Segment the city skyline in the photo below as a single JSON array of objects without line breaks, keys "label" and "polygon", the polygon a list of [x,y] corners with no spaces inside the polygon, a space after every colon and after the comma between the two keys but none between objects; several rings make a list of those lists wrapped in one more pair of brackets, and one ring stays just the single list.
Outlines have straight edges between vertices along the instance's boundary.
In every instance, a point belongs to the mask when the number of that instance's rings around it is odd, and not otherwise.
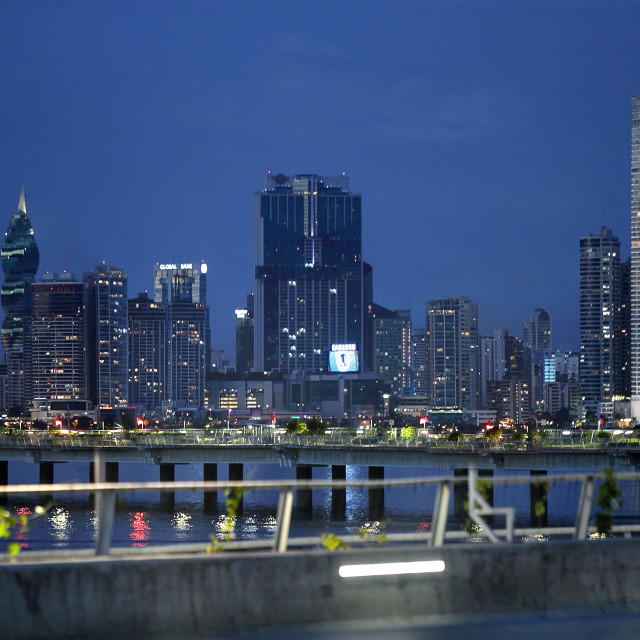
[{"label": "city skyline", "polygon": [[[538,306],[551,313],[555,346],[579,346],[578,240],[605,226],[621,239],[623,261],[629,256],[629,177],[631,97],[640,93],[637,81],[639,5],[630,2],[545,4],[401,3],[369,11],[364,3],[325,3],[299,11],[285,1],[277,11],[255,3],[246,10],[195,2],[181,13],[176,3],[110,4],[97,19],[87,7],[7,2],[0,9],[0,72],[4,85],[0,207],[8,222],[23,182],[41,253],[41,271],[84,273],[103,259],[129,274],[129,296],[151,289],[153,264],[173,260],[208,262],[213,345],[233,357],[235,315],[253,288],[253,192],[266,172],[336,174],[346,169],[353,191],[362,195],[363,259],[374,267],[374,301],[390,309],[411,309],[414,328],[422,327],[426,300],[465,295],[477,303],[480,334],[487,335],[501,327],[522,338],[523,323]],[[19,33],[21,47],[10,46]]]}]

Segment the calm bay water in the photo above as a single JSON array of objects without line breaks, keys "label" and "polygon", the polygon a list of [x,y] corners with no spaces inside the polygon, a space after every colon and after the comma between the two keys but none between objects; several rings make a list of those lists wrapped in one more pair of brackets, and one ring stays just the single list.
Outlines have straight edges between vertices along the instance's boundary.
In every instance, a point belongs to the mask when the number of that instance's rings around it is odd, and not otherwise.
[{"label": "calm bay water", "polygon": [[[224,497],[219,491],[217,509],[205,512],[202,492],[176,492],[173,505],[162,504],[158,493],[120,493],[114,527],[113,546],[141,546],[182,542],[208,543],[211,535],[221,535],[226,521]],[[24,549],[75,548],[94,546],[96,516],[90,497],[57,494],[46,515],[32,522],[28,531],[15,536]],[[294,511],[291,536],[310,535],[331,532],[337,535],[356,533],[363,527],[374,528],[381,526],[369,520],[367,491],[347,490],[345,520],[333,520],[331,513],[331,494],[329,490],[313,491],[313,508],[310,514]],[[385,490],[385,509],[381,527],[387,532],[412,532],[429,530],[436,493],[435,486]],[[244,497],[244,509],[237,519],[235,534],[238,539],[263,539],[273,536],[278,492],[249,491]],[[554,483],[548,493],[548,525],[553,526],[573,525],[580,491],[580,483]],[[529,494],[527,485],[499,486],[494,489],[494,506],[515,506],[517,527],[529,526]],[[623,507],[616,513],[617,521],[637,521],[640,510],[638,481],[620,483]],[[295,469],[263,464],[243,466],[246,480],[295,479]],[[137,463],[119,463],[119,481],[158,481],[159,467]],[[89,463],[55,464],[55,482],[87,482],[89,478]],[[385,479],[451,476],[453,472],[421,467],[386,467]],[[11,461],[8,466],[10,484],[38,483],[38,464]],[[30,513],[38,503],[33,496],[11,496],[7,506],[13,513]],[[175,480],[203,480],[203,465],[192,464],[175,466]],[[346,480],[366,480],[368,472],[366,467],[349,466]],[[330,479],[330,468],[318,467],[313,469],[313,479]],[[460,528],[464,522],[462,517],[456,518],[451,504],[448,528]],[[228,480],[228,465],[218,464],[218,480]],[[528,472],[496,471],[495,476],[528,475]],[[546,481],[552,481],[554,473],[550,472]]]}]

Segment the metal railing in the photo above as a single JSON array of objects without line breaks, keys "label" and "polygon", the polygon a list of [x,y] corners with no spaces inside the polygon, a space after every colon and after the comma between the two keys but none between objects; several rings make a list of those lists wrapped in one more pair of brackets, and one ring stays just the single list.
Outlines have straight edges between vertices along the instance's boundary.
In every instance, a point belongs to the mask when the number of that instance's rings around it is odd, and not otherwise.
[{"label": "metal railing", "polygon": [[[597,481],[605,478],[607,473],[577,474],[561,474],[549,476],[482,477],[482,482],[495,486],[500,485],[533,484],[547,488],[562,482],[579,482],[583,485],[573,526],[515,528],[515,507],[494,507],[483,497],[478,481],[477,471],[471,467],[466,476],[383,480],[341,481],[336,480],[215,482],[203,481],[173,482],[105,482],[105,459],[103,452],[95,451],[96,482],[78,484],[22,485],[0,486],[0,495],[17,494],[94,494],[96,498],[97,525],[95,549],[42,551],[30,551],[20,556],[28,560],[52,555],[73,556],[91,553],[102,556],[115,552],[121,555],[139,553],[205,552],[207,543],[182,543],[170,545],[112,549],[111,545],[117,494],[138,492],[172,492],[188,490],[217,491],[238,488],[242,490],[279,491],[275,531],[271,540],[225,540],[222,547],[227,550],[245,550],[268,549],[282,553],[292,548],[319,547],[323,544],[323,537],[289,537],[295,491],[321,489],[341,490],[354,489],[382,490],[406,487],[433,486],[437,488],[430,531],[419,533],[384,533],[384,541],[388,543],[413,543],[440,546],[447,541],[457,541],[486,539],[493,543],[512,542],[519,538],[524,541],[560,536],[583,540],[596,533],[596,528],[589,525]],[[468,495],[468,514],[474,531],[446,529],[454,485],[466,484]],[[611,533],[629,535],[640,532],[640,523],[611,526]],[[368,543],[376,540],[376,536],[345,535],[339,539],[350,545]],[[638,480],[640,475],[635,473],[620,473],[615,476],[618,481]],[[506,525],[501,529],[496,529],[489,518],[504,517]]]},{"label": "metal railing", "polygon": [[538,441],[511,441],[469,440],[451,441],[444,439],[435,439],[422,436],[413,438],[396,438],[384,436],[324,435],[318,436],[292,435],[269,432],[258,433],[251,431],[221,430],[208,433],[203,431],[172,435],[138,434],[117,434],[106,436],[66,436],[50,435],[45,432],[16,436],[0,436],[0,448],[42,448],[75,449],[82,448],[175,447],[233,446],[237,447],[274,446],[346,448],[426,449],[437,452],[498,452],[502,453],[537,452],[542,450],[615,451],[640,451],[640,440],[636,438],[545,438]]}]

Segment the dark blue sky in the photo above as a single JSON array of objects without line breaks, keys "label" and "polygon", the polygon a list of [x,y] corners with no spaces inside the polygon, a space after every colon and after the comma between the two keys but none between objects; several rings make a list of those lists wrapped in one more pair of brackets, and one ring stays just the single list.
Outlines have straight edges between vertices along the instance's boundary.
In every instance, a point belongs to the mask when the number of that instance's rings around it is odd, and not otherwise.
[{"label": "dark blue sky", "polygon": [[129,272],[131,296],[151,286],[155,261],[208,261],[213,343],[234,356],[234,312],[253,288],[253,193],[261,188],[265,171],[335,175],[346,169],[353,189],[363,195],[363,255],[373,265],[375,302],[391,308],[411,308],[415,326],[423,326],[426,299],[465,294],[478,302],[481,333],[503,326],[518,336],[534,307],[544,306],[552,316],[555,345],[578,345],[578,239],[606,224],[622,239],[624,259],[629,253],[630,148],[631,96],[640,94],[640,2],[345,1],[339,2],[31,2],[4,0],[0,5],[0,210],[7,220],[15,212],[22,181],[41,254],[41,270],[69,269],[80,275],[103,259]]}]

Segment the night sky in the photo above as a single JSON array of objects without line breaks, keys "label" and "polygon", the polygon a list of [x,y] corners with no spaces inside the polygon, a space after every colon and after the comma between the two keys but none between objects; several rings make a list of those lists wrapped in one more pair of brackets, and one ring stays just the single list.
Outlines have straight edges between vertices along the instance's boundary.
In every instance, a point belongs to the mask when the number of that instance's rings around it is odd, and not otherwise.
[{"label": "night sky", "polygon": [[129,272],[129,297],[151,287],[154,263],[207,261],[213,344],[234,360],[234,312],[253,288],[253,193],[261,189],[265,172],[338,174],[345,170],[363,201],[363,258],[374,266],[374,301],[389,308],[411,308],[415,327],[423,326],[426,300],[463,294],[478,302],[481,334],[503,326],[519,337],[531,312],[540,305],[552,314],[554,347],[579,345],[578,283],[578,240],[606,224],[621,238],[623,260],[629,253],[631,96],[640,94],[640,2],[490,2],[484,1],[200,2],[57,2],[5,0],[0,4],[0,211],[7,222],[16,211],[22,182],[41,255],[40,271],[68,269],[79,277],[103,260]]}]

